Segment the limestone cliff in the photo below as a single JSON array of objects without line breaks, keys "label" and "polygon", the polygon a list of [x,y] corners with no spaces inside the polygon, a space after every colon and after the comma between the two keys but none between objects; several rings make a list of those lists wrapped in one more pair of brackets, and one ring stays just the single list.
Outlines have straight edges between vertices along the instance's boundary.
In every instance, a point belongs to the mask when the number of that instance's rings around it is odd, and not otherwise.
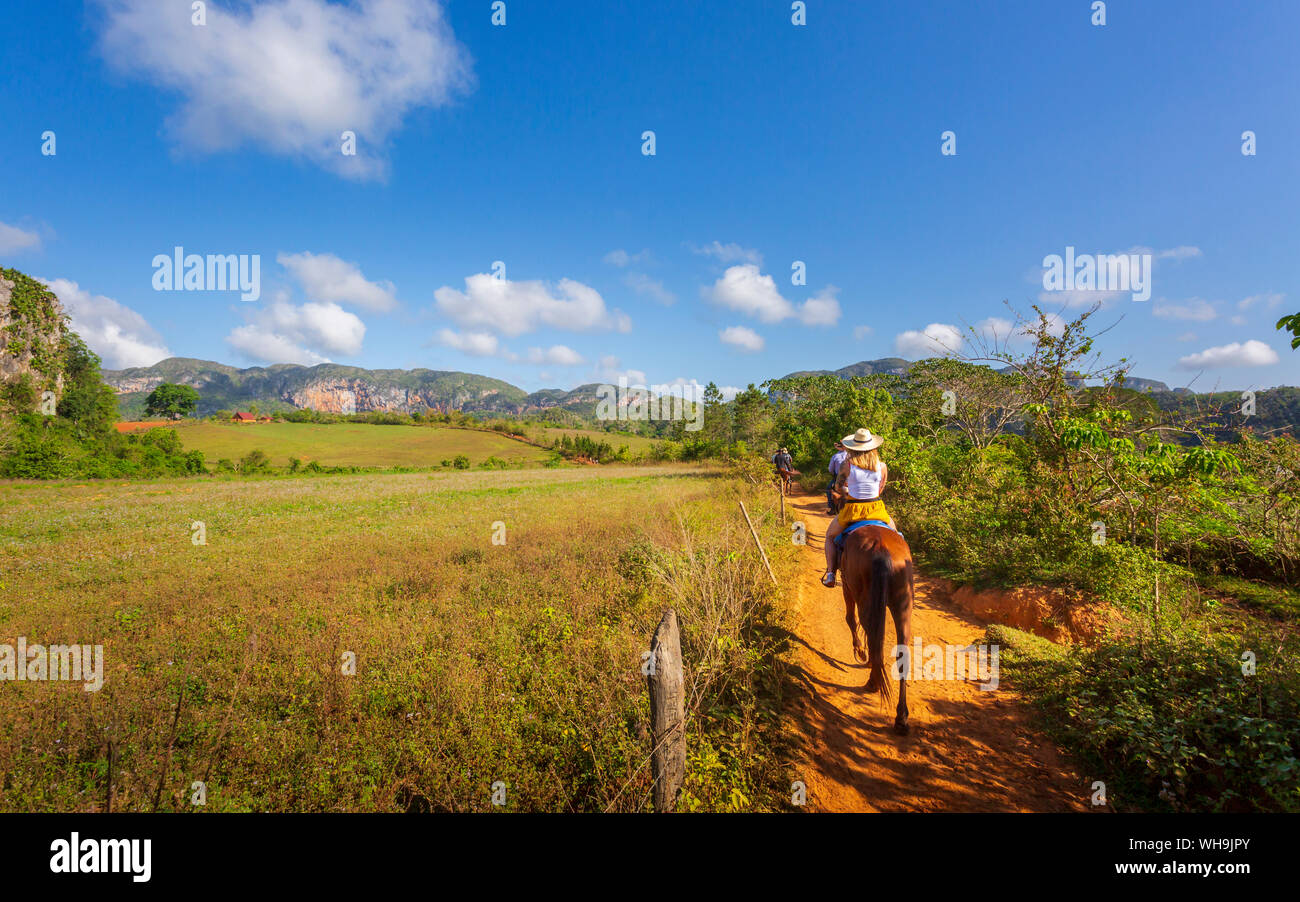
[{"label": "limestone cliff", "polygon": [[7,398],[15,399],[14,390],[25,396],[21,407],[39,397],[39,393],[50,390],[61,396],[63,384],[63,349],[66,327],[63,309],[57,297],[43,284],[14,269],[0,269],[0,384]]}]

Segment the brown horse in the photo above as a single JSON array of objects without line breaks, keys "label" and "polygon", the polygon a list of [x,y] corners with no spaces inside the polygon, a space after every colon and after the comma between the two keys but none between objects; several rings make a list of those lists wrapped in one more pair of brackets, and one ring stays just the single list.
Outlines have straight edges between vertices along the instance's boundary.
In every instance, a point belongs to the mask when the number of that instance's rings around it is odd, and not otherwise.
[{"label": "brown horse", "polygon": [[[855,659],[869,663],[870,675],[864,691],[880,693],[886,703],[891,695],[890,677],[883,648],[886,606],[891,610],[898,645],[906,649],[911,648],[911,620],[914,566],[909,547],[900,534],[886,527],[869,525],[858,528],[846,537],[840,559],[847,624],[851,631]],[[894,729],[903,736],[908,732],[907,681],[910,659],[904,657]],[[868,654],[864,654],[856,630],[860,619],[866,636]]]}]

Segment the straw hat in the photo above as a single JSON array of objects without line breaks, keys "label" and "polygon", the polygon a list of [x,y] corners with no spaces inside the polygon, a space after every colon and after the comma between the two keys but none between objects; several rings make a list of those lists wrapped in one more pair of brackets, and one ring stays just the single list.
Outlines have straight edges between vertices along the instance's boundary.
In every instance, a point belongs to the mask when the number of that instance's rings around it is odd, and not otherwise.
[{"label": "straw hat", "polygon": [[860,428],[853,434],[843,438],[842,443],[846,448],[855,451],[868,451],[880,447],[883,443],[883,439],[877,435],[873,435],[867,428]]}]

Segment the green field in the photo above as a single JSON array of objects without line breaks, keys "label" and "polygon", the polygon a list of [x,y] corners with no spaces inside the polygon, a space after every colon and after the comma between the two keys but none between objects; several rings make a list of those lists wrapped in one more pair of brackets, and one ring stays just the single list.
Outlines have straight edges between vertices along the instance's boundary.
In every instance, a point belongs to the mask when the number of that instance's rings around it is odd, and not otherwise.
[{"label": "green field", "polygon": [[660,439],[623,433],[606,432],[601,430],[547,427],[529,430],[527,435],[531,439],[548,444],[558,440],[561,435],[567,435],[571,438],[581,435],[598,442],[606,442],[616,451],[622,446],[627,446],[632,455],[640,455],[650,450]]},{"label": "green field", "polygon": [[474,466],[493,456],[516,465],[541,462],[551,455],[545,450],[489,432],[443,427],[392,426],[348,423],[327,425],[290,423],[232,424],[193,421],[176,426],[186,450],[201,450],[209,465],[223,458],[236,462],[255,448],[264,451],[275,466],[287,465],[290,457],[297,457],[305,464],[314,460],[324,466],[395,467],[437,467],[444,461],[464,454]]},{"label": "green field", "polygon": [[[684,806],[708,810],[771,809],[787,801],[789,780],[775,749],[774,705],[758,703],[758,687],[772,682],[774,630],[755,630],[756,611],[769,609],[775,597],[735,505],[735,485],[698,468],[663,466],[187,480],[0,483],[0,643],[97,644],[104,648],[103,688],[94,693],[70,682],[0,682],[0,811],[80,811],[111,810],[191,811],[194,780],[207,785],[206,811],[490,811],[492,783],[508,785],[506,810],[644,811],[650,782],[646,759],[648,707],[640,657],[665,606],[680,612],[692,710]],[[789,562],[788,532],[756,498],[750,505],[779,573]],[[424,435],[425,428],[367,427],[372,434]],[[206,544],[194,544],[196,521],[202,523]]]}]

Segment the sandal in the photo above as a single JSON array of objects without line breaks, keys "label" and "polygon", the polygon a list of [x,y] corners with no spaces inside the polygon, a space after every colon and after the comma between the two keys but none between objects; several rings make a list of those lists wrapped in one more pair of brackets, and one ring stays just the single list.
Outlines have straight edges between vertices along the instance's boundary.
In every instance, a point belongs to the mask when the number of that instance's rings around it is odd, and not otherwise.
[{"label": "sandal", "polygon": [[828,588],[834,588],[836,585],[836,575],[834,571],[828,571],[822,576],[821,581],[822,585]]}]

